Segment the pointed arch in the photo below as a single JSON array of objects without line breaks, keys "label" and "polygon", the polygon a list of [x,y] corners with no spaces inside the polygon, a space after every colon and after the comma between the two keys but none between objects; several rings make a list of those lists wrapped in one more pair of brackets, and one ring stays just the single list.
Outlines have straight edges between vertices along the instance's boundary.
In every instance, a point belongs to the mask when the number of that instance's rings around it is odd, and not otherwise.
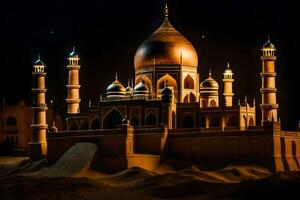
[{"label": "pointed arch", "polygon": [[176,89],[177,91],[177,83],[176,81],[171,75],[167,74],[163,76],[157,81],[157,93],[160,93],[160,90],[164,88],[165,84],[166,81],[168,86],[173,86],[175,92]]},{"label": "pointed arch", "polygon": [[196,102],[196,97],[191,91],[190,96],[190,102]]},{"label": "pointed arch", "polygon": [[217,104],[215,100],[213,99],[212,99],[209,104],[210,104],[210,107],[217,107]]},{"label": "pointed arch", "polygon": [[184,89],[194,89],[194,81],[192,77],[188,74],[185,78],[184,81]]},{"label": "pointed arch", "polygon": [[232,116],[227,119],[226,127],[233,127],[238,126],[238,118],[236,116]]},{"label": "pointed arch", "polygon": [[151,94],[153,90],[152,82],[150,78],[148,76],[144,75],[141,75],[137,77],[135,81],[135,85],[138,85],[136,84],[140,83],[141,80],[144,80],[146,85],[148,88]]},{"label": "pointed arch", "polygon": [[96,119],[95,117],[91,123],[91,129],[100,129],[100,122],[99,118],[96,117]]},{"label": "pointed arch", "polygon": [[78,124],[74,121],[73,121],[70,126],[69,130],[71,131],[75,130],[79,130],[79,128]]},{"label": "pointed arch", "polygon": [[221,127],[221,120],[217,117],[212,117],[210,121],[210,127]]},{"label": "pointed arch", "polygon": [[86,120],[85,120],[81,122],[81,130],[85,130],[89,129],[88,121]]},{"label": "pointed arch", "polygon": [[195,126],[195,122],[194,118],[190,115],[186,115],[183,119],[183,128],[194,128]]},{"label": "pointed arch", "polygon": [[207,107],[207,100],[205,99],[201,99],[201,105],[203,108]]},{"label": "pointed arch", "polygon": [[255,126],[255,123],[253,117],[251,117],[249,121],[249,126]]},{"label": "pointed arch", "polygon": [[153,114],[155,113],[151,112],[147,115],[146,120],[146,125],[151,126],[156,126],[157,124],[157,117]]},{"label": "pointed arch", "polygon": [[201,117],[200,118],[200,123],[199,123],[201,128],[205,128],[206,126],[206,118],[207,117],[203,116]]},{"label": "pointed arch", "polygon": [[6,120],[6,125],[9,126],[16,126],[17,125],[17,121],[15,117],[9,116]]},{"label": "pointed arch", "polygon": [[139,126],[139,119],[135,116],[133,116],[130,121],[132,126],[136,126],[134,127]]},{"label": "pointed arch", "polygon": [[112,109],[105,117],[103,121],[103,128],[106,129],[113,129],[117,128],[121,126],[123,117],[122,117],[121,113],[117,110],[116,109]]},{"label": "pointed arch", "polygon": [[188,96],[187,94],[184,98],[183,102],[186,103],[188,103]]}]

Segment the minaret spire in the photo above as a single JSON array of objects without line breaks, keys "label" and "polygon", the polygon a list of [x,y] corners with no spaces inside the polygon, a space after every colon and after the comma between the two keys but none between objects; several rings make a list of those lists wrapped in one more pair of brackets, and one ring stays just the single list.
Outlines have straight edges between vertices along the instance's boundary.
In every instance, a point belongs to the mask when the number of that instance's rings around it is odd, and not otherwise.
[{"label": "minaret spire", "polygon": [[165,17],[168,17],[169,14],[167,2],[165,5],[164,12]]}]

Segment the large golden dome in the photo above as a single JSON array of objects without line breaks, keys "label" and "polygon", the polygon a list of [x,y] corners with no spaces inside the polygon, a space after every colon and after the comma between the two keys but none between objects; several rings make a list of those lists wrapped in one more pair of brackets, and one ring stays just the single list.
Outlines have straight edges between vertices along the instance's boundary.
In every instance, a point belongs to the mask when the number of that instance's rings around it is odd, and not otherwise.
[{"label": "large golden dome", "polygon": [[155,60],[156,65],[176,65],[181,64],[186,66],[197,67],[198,65],[198,59],[196,51],[191,43],[172,26],[168,19],[168,15],[165,13],[165,19],[162,25],[145,41],[141,45],[138,49],[135,55],[134,62],[135,69],[138,69],[146,67],[153,66]]}]

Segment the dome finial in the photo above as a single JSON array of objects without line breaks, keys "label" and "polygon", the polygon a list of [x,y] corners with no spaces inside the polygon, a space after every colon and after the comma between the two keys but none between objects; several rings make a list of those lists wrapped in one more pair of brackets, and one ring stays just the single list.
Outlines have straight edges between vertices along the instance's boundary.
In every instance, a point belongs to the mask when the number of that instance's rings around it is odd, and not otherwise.
[{"label": "dome finial", "polygon": [[268,42],[270,42],[270,35],[268,35]]},{"label": "dome finial", "polygon": [[115,72],[115,80],[118,80],[118,74],[119,73]]},{"label": "dome finial", "polygon": [[209,73],[209,77],[211,77],[212,73],[211,74],[211,69],[210,67]]},{"label": "dome finial", "polygon": [[167,3],[165,4],[164,13],[165,17],[168,17],[168,7]]},{"label": "dome finial", "polygon": [[75,46],[73,46],[73,51],[75,51]]},{"label": "dome finial", "polygon": [[227,68],[230,68],[230,64],[231,63],[227,62]]}]

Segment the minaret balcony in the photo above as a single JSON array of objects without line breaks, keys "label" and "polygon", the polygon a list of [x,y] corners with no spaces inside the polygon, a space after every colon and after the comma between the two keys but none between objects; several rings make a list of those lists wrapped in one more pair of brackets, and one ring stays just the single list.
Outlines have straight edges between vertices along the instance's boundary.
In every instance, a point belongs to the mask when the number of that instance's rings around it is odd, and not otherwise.
[{"label": "minaret balcony", "polygon": [[75,103],[80,103],[81,101],[81,99],[66,99],[67,104],[68,103],[72,103],[70,104]]},{"label": "minaret balcony", "polygon": [[48,127],[48,125],[46,124],[31,124],[30,126],[35,129],[41,130],[49,128]]},{"label": "minaret balcony", "polygon": [[72,89],[78,89],[82,86],[78,84],[79,85],[66,85],[67,88]]},{"label": "minaret balcony", "polygon": [[261,93],[276,93],[277,92],[277,88],[262,88],[260,89]]},{"label": "minaret balcony", "polygon": [[260,73],[261,77],[276,77],[277,73],[275,72],[264,72]]},{"label": "minaret balcony", "polygon": [[79,65],[67,65],[67,69],[70,70],[78,70],[82,67]]},{"label": "minaret balcony", "polygon": [[277,104],[260,104],[260,107],[263,109],[269,110],[270,109],[278,109],[279,105]]},{"label": "minaret balcony", "polygon": [[47,73],[45,72],[32,72],[32,75],[35,76],[46,76]]},{"label": "minaret balcony", "polygon": [[266,56],[261,56],[261,60],[264,61],[269,61],[267,60],[274,61],[278,58],[276,56],[268,55],[270,56],[264,55]]},{"label": "minaret balcony", "polygon": [[31,88],[32,92],[37,93],[46,93],[47,89],[45,88],[32,88],[32,90]]}]

